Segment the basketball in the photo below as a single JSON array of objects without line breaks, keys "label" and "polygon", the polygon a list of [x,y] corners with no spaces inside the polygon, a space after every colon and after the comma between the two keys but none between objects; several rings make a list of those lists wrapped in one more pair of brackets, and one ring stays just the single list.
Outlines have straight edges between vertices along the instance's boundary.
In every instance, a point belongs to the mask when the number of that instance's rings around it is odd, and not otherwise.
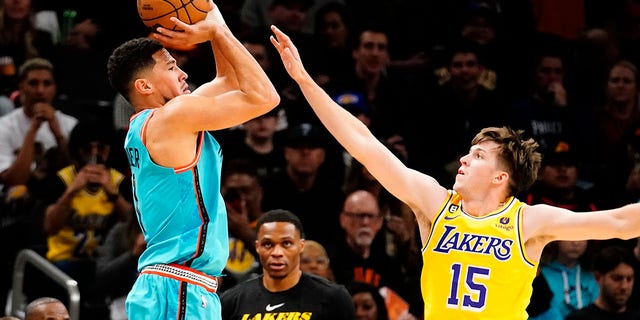
[{"label": "basketball", "polygon": [[213,4],[212,0],[137,0],[137,7],[138,13],[144,24],[152,30],[159,26],[175,31],[181,30],[169,18],[176,17],[180,20],[188,24],[193,24],[204,19],[209,11],[213,9]]}]

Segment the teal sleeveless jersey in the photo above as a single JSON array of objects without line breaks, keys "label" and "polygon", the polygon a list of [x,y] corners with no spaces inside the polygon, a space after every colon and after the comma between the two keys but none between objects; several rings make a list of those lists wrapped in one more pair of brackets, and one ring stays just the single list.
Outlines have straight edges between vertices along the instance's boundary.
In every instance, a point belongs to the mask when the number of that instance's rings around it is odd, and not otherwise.
[{"label": "teal sleeveless jersey", "polygon": [[160,166],[153,162],[144,143],[146,124],[153,114],[153,108],[139,112],[133,117],[125,140],[125,148],[131,169],[134,205],[138,221],[147,242],[147,248],[138,260],[138,270],[153,264],[177,263],[214,276],[220,275],[227,261],[229,248],[226,209],[220,190],[220,180],[222,157],[220,145],[209,132],[201,132],[198,136],[198,147],[195,159],[189,165],[179,168],[171,168]]}]

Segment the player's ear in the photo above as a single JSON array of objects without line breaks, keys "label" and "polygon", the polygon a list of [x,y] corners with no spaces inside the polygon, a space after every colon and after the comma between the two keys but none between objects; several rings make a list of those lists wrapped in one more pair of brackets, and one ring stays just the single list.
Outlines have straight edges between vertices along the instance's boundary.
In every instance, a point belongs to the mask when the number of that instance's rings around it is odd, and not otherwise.
[{"label": "player's ear", "polygon": [[134,83],[135,90],[143,94],[148,94],[151,89],[151,86],[149,82],[145,79],[136,79]]},{"label": "player's ear", "polygon": [[509,178],[509,174],[508,173],[504,171],[500,171],[494,178],[493,180],[496,184],[497,183],[507,182]]}]

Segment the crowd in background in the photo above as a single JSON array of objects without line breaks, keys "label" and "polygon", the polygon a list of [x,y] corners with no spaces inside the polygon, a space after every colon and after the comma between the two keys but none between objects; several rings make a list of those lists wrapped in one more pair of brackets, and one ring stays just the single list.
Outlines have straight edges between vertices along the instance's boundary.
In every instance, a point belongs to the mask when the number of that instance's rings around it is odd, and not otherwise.
[{"label": "crowd in background", "polygon": [[[255,247],[255,222],[266,210],[285,209],[300,217],[309,245],[302,254],[301,268],[352,288],[356,313],[360,312],[354,293],[381,294],[370,299],[385,302],[371,319],[419,319],[423,308],[419,285],[424,239],[420,239],[412,211],[387,191],[326,132],[281,64],[269,40],[269,25],[274,24],[292,37],[314,79],[342,106],[363,121],[407,166],[435,177],[443,185],[452,187],[461,157],[468,152],[470,140],[482,127],[508,125],[537,140],[544,157],[538,182],[518,198],[529,203],[545,203],[581,211],[611,208],[640,200],[640,110],[638,74],[640,59],[640,2],[633,0],[598,1],[594,0],[442,0],[217,0],[229,27],[264,69],[280,93],[282,103],[275,110],[242,125],[213,133],[223,149],[222,193],[229,205],[230,254],[221,292],[261,272]],[[133,108],[107,84],[106,59],[115,47],[129,38],[148,36],[150,30],[139,19],[134,1],[112,0],[97,7],[84,1],[0,0],[0,181],[1,190],[0,236],[3,246],[0,262],[0,307],[5,307],[16,253],[25,247],[34,250],[80,282],[84,312],[94,319],[119,319],[121,304],[136,275],[136,260],[146,246],[133,213],[127,155],[122,146]],[[592,264],[595,255],[614,246],[640,259],[640,246],[634,241],[592,241],[550,244],[535,282],[529,314],[540,319],[563,319],[575,309],[585,308],[606,292],[599,278],[610,269]],[[194,88],[216,75],[209,43],[190,48],[169,48]],[[30,301],[42,296],[64,297],[35,269],[26,292]],[[622,290],[630,309],[640,309],[640,293],[630,283]],[[381,290],[368,292],[352,283],[365,283]]]}]

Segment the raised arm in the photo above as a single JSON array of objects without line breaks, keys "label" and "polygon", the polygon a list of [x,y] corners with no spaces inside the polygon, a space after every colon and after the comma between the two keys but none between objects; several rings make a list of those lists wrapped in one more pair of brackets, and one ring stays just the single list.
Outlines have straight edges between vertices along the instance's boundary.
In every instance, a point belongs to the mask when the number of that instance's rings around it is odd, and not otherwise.
[{"label": "raised arm", "polygon": [[304,68],[296,48],[288,36],[272,25],[275,37],[271,36],[271,42],[279,53],[286,69],[289,74],[298,84],[307,100],[321,121],[342,146],[355,158],[364,165],[373,176],[390,192],[399,199],[409,205],[418,218],[422,229],[433,217],[447,195],[446,189],[442,187],[432,178],[407,167],[371,133],[367,127],[358,119],[337,104],[316,84]]},{"label": "raised arm", "polygon": [[180,129],[201,131],[222,129],[243,123],[267,112],[279,104],[279,97],[273,85],[263,70],[251,55],[230,31],[215,8],[204,20],[192,25],[187,24],[172,17],[173,21],[185,32],[177,32],[162,28],[157,29],[158,33],[153,36],[165,44],[174,45],[185,45],[210,41],[216,63],[216,77],[211,81],[202,85],[191,94],[180,96],[171,100],[166,106],[167,116],[172,119],[180,119],[174,123]]}]

